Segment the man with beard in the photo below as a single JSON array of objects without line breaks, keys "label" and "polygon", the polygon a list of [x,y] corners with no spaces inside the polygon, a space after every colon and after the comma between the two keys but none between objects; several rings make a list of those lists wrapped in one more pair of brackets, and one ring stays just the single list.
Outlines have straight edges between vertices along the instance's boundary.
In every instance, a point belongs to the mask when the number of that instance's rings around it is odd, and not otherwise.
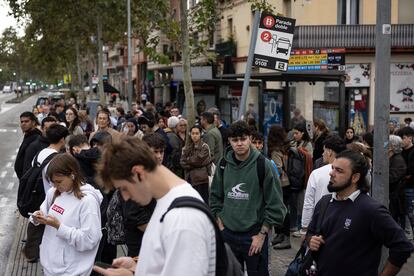
[{"label": "man with beard", "polygon": [[[332,164],[328,190],[334,194],[324,196],[316,206],[314,215],[308,229],[307,238],[310,250],[317,252],[316,264],[317,272],[319,276],[330,275],[377,275],[381,257],[382,246],[389,248],[389,256],[381,275],[396,275],[414,250],[414,246],[409,242],[400,226],[394,221],[386,207],[382,205],[367,195],[368,187],[365,178],[368,171],[368,164],[364,156],[357,152],[347,150],[338,154]],[[316,225],[321,214],[321,202],[325,201],[329,196],[330,200],[321,221],[320,233],[316,233]]]}]

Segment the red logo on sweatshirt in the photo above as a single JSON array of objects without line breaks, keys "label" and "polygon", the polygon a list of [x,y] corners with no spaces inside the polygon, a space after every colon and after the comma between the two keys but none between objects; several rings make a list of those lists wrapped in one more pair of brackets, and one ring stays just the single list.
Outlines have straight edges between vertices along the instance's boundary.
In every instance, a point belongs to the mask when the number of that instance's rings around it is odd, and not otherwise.
[{"label": "red logo on sweatshirt", "polygon": [[56,211],[56,212],[61,214],[61,216],[64,212],[64,209],[61,207],[55,204],[52,206],[52,210]]}]

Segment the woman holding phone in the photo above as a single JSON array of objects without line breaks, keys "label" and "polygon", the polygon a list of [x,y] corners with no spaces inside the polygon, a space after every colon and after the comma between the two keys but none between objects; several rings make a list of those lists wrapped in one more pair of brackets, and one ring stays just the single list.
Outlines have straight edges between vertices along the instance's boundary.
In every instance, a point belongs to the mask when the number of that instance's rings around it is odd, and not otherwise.
[{"label": "woman holding phone", "polygon": [[101,237],[101,223],[100,204],[103,198],[101,192],[90,185],[82,182],[82,177],[78,163],[74,157],[67,153],[55,156],[50,162],[47,171],[47,176],[53,187],[47,191],[46,197],[39,210],[33,213],[29,220],[36,225],[42,224],[46,225],[40,249],[40,261],[44,269],[44,275],[90,275],[98,248]]}]

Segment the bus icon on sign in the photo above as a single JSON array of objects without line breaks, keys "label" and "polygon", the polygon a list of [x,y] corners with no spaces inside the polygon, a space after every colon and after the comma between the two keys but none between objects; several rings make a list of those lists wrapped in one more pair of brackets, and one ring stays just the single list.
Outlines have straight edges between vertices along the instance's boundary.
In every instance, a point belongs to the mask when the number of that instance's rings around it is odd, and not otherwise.
[{"label": "bus icon on sign", "polygon": [[285,53],[283,54],[288,55],[289,51],[290,46],[291,48],[291,44],[289,40],[289,39],[282,37],[278,39],[276,45],[276,53]]}]

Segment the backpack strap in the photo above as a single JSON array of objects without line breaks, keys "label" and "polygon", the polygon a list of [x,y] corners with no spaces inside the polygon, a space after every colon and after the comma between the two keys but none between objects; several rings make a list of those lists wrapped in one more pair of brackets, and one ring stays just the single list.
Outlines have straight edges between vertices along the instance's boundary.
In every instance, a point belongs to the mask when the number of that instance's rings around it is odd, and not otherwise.
[{"label": "backpack strap", "polygon": [[256,168],[259,181],[259,185],[262,190],[263,188],[263,184],[265,176],[265,157],[261,154],[260,154],[256,161]]},{"label": "backpack strap", "polygon": [[221,271],[226,271],[227,266],[228,264],[228,260],[223,238],[220,230],[213,215],[211,213],[209,207],[205,203],[198,199],[190,196],[183,196],[175,199],[170,205],[167,210],[162,216],[159,223],[162,223],[167,213],[171,210],[175,208],[180,208],[184,207],[197,209],[205,214],[213,225],[215,230],[216,246],[216,275],[223,275],[218,272]]},{"label": "backpack strap", "polygon": [[[259,181],[259,185],[262,190],[263,188],[263,184],[265,176],[265,157],[261,154],[260,154],[256,161],[256,169]],[[220,160],[219,165],[220,174],[222,182],[224,181],[223,176],[224,178],[224,172],[227,162],[224,157]]]},{"label": "backpack strap", "polygon": [[[53,153],[48,156],[39,166],[41,169],[42,171],[50,161],[58,154],[60,153],[57,152],[55,153]],[[39,165],[39,162],[38,162],[36,157],[36,161]]]}]

